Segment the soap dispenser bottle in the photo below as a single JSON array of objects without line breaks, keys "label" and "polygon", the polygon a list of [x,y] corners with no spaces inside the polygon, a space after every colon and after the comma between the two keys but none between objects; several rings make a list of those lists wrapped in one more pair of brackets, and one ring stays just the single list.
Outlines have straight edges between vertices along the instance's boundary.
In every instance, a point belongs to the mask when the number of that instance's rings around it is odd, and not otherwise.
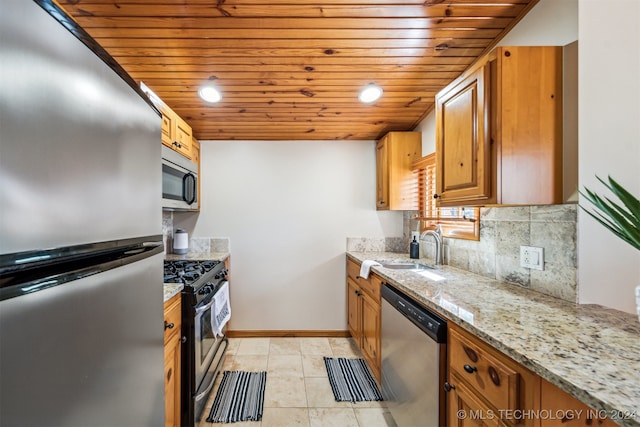
[{"label": "soap dispenser bottle", "polygon": [[410,244],[410,258],[414,259],[418,259],[419,257],[419,244],[417,241],[415,236],[413,236],[413,240]]}]

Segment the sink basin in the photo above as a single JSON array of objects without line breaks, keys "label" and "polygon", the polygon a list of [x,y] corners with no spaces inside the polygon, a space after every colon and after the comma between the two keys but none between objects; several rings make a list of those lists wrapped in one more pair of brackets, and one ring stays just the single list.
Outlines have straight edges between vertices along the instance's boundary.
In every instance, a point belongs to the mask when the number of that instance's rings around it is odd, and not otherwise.
[{"label": "sink basin", "polygon": [[399,262],[377,261],[385,268],[393,269],[414,270],[418,270],[433,269],[433,267],[426,264],[417,263],[403,262]]}]

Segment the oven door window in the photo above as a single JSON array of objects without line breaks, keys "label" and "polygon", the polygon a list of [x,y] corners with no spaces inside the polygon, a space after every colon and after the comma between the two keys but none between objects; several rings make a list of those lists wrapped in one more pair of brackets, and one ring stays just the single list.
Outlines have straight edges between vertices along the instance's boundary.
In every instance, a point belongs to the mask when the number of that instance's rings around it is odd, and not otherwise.
[{"label": "oven door window", "polygon": [[199,334],[200,340],[199,344],[201,349],[200,354],[200,358],[199,363],[200,365],[204,364],[208,356],[210,351],[214,344],[216,340],[212,328],[211,321],[211,317],[213,314],[213,307],[202,313],[198,327],[199,327]]}]

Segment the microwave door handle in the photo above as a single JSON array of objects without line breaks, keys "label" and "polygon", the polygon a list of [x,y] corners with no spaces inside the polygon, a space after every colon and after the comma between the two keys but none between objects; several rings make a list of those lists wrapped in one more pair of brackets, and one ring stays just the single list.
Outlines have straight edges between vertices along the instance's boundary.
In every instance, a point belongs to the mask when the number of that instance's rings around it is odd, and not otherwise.
[{"label": "microwave door handle", "polygon": [[194,175],[191,173],[186,173],[183,178],[183,199],[187,204],[191,204],[195,202],[196,197],[195,184],[196,180]]}]

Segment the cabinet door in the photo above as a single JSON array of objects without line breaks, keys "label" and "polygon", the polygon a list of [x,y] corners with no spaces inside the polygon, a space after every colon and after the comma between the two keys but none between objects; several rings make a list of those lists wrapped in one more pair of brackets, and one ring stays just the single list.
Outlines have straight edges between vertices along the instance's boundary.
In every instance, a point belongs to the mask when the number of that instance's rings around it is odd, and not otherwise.
[{"label": "cabinet door", "polygon": [[490,67],[484,65],[444,93],[439,94],[436,100],[436,171],[437,175],[436,184],[439,204],[443,206],[486,202],[492,195],[491,187],[492,183],[491,157],[489,132],[489,110],[486,105],[489,99]]},{"label": "cabinet door", "polygon": [[180,153],[191,160],[191,153],[192,131],[191,127],[182,119],[176,115],[175,128],[175,149]]},{"label": "cabinet door", "polygon": [[165,346],[165,359],[164,374],[165,378],[164,382],[165,386],[165,427],[180,427],[180,404],[181,400],[180,391],[181,353],[179,334],[172,336],[172,341]]},{"label": "cabinet door", "polygon": [[192,156],[191,157],[194,163],[195,162],[199,167],[200,163],[200,143],[197,139],[193,138],[192,137],[191,148],[191,152]]},{"label": "cabinet door", "polygon": [[495,412],[486,406],[456,377],[452,376],[450,381],[455,387],[448,393],[448,427],[490,427],[505,426],[505,424],[499,420],[499,412]]},{"label": "cabinet door", "polygon": [[161,140],[163,144],[169,147],[173,148],[174,137],[175,121],[175,115],[172,110],[167,107],[159,107],[162,115],[161,132]]},{"label": "cabinet door", "polygon": [[387,135],[379,141],[376,146],[376,206],[378,210],[384,210],[389,209],[389,178],[388,141],[389,137]]},{"label": "cabinet door", "polygon": [[500,141],[500,204],[555,204],[563,202],[562,185],[563,151],[562,140],[563,127],[562,110],[562,48],[553,46],[519,47],[501,47],[497,49],[496,67],[497,71],[496,96],[497,119],[495,127],[496,131],[496,140]]},{"label": "cabinet door", "polygon": [[181,415],[181,396],[180,392],[181,384],[181,294],[179,293],[164,304],[164,380],[165,402],[165,427],[179,427]]},{"label": "cabinet door", "polygon": [[552,384],[546,381],[542,381],[541,396],[541,409],[552,416],[541,419],[541,427],[552,427],[558,425],[569,427],[584,427],[588,426],[595,427],[613,427],[617,425],[611,420],[605,417],[611,413],[605,411],[600,412],[590,408]]},{"label": "cabinet door", "polygon": [[362,293],[359,287],[351,278],[347,278],[347,296],[348,318],[348,328],[357,345],[361,346],[362,325],[361,324],[361,313],[360,294]]},{"label": "cabinet door", "polygon": [[362,324],[362,351],[365,358],[369,360],[371,366],[374,374],[378,378],[380,378],[380,372],[381,358],[380,354],[381,336],[381,309],[380,304],[375,302],[369,295],[364,293],[360,296],[361,302]]}]

